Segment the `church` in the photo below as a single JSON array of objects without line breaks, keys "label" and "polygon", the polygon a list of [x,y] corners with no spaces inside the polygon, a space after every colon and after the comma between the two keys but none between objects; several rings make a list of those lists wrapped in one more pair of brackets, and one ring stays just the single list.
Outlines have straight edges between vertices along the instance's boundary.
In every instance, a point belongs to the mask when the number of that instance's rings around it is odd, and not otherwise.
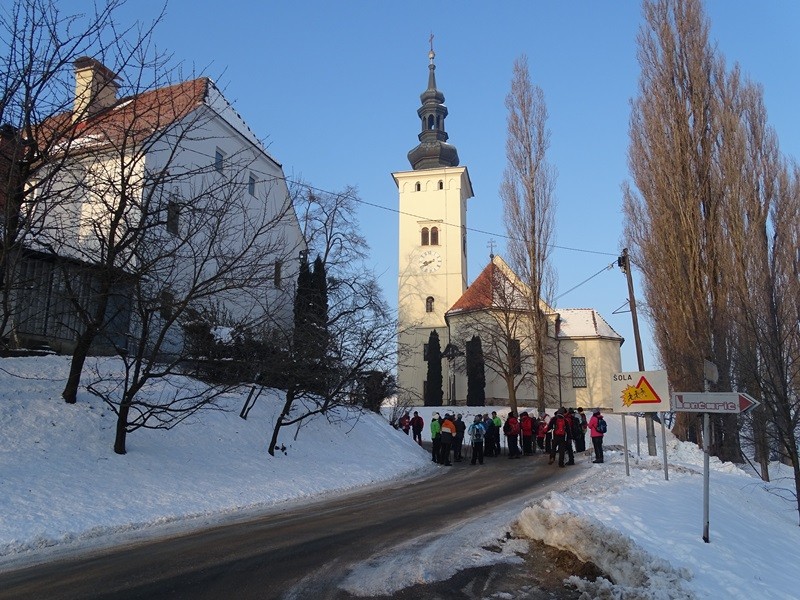
[{"label": "church", "polygon": [[408,153],[411,170],[392,173],[399,195],[398,345],[398,396],[408,405],[423,405],[426,390],[428,342],[432,331],[437,331],[443,355],[443,404],[466,405],[467,396],[466,355],[468,341],[472,349],[479,338],[485,369],[485,405],[508,405],[513,394],[519,406],[535,406],[542,394],[547,407],[598,407],[611,405],[611,374],[621,371],[620,348],[624,340],[594,309],[555,309],[540,300],[539,309],[546,316],[547,328],[544,356],[545,384],[542,390],[535,389],[535,357],[530,347],[530,311],[523,302],[526,287],[501,257],[492,255],[485,269],[470,283],[467,276],[467,201],[474,195],[468,169],[460,164],[457,150],[448,140],[445,123],[448,113],[443,93],[437,88],[435,74],[435,52],[430,48],[427,87],[421,95],[419,144]]}]

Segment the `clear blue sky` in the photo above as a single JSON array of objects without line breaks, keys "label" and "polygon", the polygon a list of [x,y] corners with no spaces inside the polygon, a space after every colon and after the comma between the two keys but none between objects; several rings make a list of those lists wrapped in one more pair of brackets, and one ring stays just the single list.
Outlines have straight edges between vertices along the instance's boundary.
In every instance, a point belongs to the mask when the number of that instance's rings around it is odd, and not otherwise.
[{"label": "clear blue sky", "polygon": [[[629,103],[637,89],[636,35],[641,23],[641,4],[634,1],[526,1],[485,2],[395,1],[285,1],[281,2],[170,0],[164,22],[156,32],[157,43],[183,61],[189,78],[193,67],[212,77],[292,178],[300,177],[319,188],[336,191],[353,184],[365,202],[359,216],[372,250],[373,264],[390,305],[397,305],[397,193],[390,173],[411,168],[405,154],[417,144],[419,95],[426,86],[430,32],[435,35],[437,87],[444,93],[449,112],[445,127],[472,179],[476,196],[468,203],[468,226],[476,230],[468,234],[470,282],[488,262],[488,240],[496,240],[496,253],[503,255],[505,235],[498,191],[505,163],[506,111],[504,105],[515,57],[527,54],[532,80],[543,89],[550,114],[552,141],[549,158],[558,170],[556,244],[552,257],[558,276],[558,296],[614,262],[622,247],[621,184],[629,178],[627,163]],[[786,154],[800,157],[800,121],[797,110],[800,93],[800,35],[800,1],[713,0],[705,3],[713,38],[730,63],[737,61],[752,79],[763,84],[768,112]],[[625,278],[616,266],[561,297],[554,304],[560,308],[595,307],[625,339],[622,370],[637,370],[630,313],[613,314],[628,298]],[[136,0],[121,13],[123,19],[152,20],[161,4],[151,0]],[[646,368],[656,368],[646,321],[642,329]],[[89,6],[87,1],[61,0],[65,13]]]}]

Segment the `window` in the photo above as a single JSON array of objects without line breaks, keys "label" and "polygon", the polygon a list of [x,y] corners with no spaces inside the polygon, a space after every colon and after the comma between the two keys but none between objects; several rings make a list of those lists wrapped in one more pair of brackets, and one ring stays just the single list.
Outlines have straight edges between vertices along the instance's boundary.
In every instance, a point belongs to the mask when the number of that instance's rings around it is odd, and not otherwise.
[{"label": "window", "polygon": [[180,206],[177,195],[171,195],[167,205],[166,228],[169,233],[175,235],[179,235],[180,217]]},{"label": "window", "polygon": [[432,227],[430,231],[430,244],[433,245],[439,245],[439,239],[438,234],[439,232],[437,227]]},{"label": "window", "polygon": [[509,366],[512,374],[521,374],[521,350],[520,341],[515,339],[511,339],[508,346],[509,352]]},{"label": "window", "polygon": [[423,360],[426,361],[428,360],[429,348],[429,344],[424,342],[423,347]]},{"label": "window", "polygon": [[421,192],[421,186],[420,182],[416,182],[415,187],[415,191],[419,192],[420,190]]},{"label": "window", "polygon": [[572,380],[573,388],[578,388],[587,387],[586,370],[586,361],[585,357],[571,357],[572,371]]},{"label": "window", "polygon": [[282,261],[276,260],[274,264],[274,285],[277,289],[281,287],[282,267]]},{"label": "window", "polygon": [[178,235],[180,231],[180,215],[181,207],[180,196],[178,188],[174,187],[169,197],[166,209],[166,226],[167,232],[174,235]]},{"label": "window", "polygon": [[224,170],[225,154],[221,149],[217,148],[215,152],[214,169],[220,173],[223,173]]},{"label": "window", "polygon": [[431,313],[433,312],[434,302],[434,297],[430,296],[426,298],[426,311],[427,313]]},{"label": "window", "polygon": [[439,190],[443,190],[444,189],[444,185],[442,180],[439,180],[438,183],[438,188]]},{"label": "window", "polygon": [[171,319],[173,315],[173,309],[175,302],[174,294],[168,290],[162,290],[159,295],[159,312],[162,319],[167,320]]},{"label": "window", "polygon": [[427,227],[423,227],[421,231],[421,245],[425,246],[429,245],[429,230]]},{"label": "window", "polygon": [[254,174],[250,173],[249,177],[248,186],[248,192],[251,196],[255,196],[256,182],[256,178]]}]

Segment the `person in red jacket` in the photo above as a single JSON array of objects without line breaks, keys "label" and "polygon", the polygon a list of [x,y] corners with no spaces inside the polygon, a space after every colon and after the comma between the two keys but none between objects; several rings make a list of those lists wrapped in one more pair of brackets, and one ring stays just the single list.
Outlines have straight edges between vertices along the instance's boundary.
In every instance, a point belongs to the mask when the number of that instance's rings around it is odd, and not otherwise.
[{"label": "person in red jacket", "polygon": [[407,436],[410,429],[410,418],[407,412],[398,420],[398,425]]},{"label": "person in red jacket", "polygon": [[533,432],[535,424],[533,419],[529,416],[528,412],[522,412],[520,418],[520,427],[522,439],[522,444],[523,454],[527,456],[534,454],[534,447],[532,443],[533,437]]},{"label": "person in red jacket", "polygon": [[520,432],[520,423],[512,410],[509,414],[503,427],[503,431],[508,439],[509,459],[519,458],[522,454],[518,446],[518,439]]},{"label": "person in red jacket", "polygon": [[421,447],[422,443],[422,436],[421,436],[424,426],[424,421],[422,417],[418,414],[418,411],[414,411],[414,416],[410,419],[410,424],[412,432],[413,440],[417,442]]}]

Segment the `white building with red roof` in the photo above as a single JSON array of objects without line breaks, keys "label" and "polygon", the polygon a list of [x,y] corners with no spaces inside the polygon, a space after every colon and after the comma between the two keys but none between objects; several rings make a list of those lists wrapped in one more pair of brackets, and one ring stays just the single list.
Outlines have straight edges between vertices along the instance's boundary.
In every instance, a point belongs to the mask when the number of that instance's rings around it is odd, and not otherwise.
[{"label": "white building with red roof", "polygon": [[[20,262],[15,296],[16,308],[9,332],[1,332],[21,345],[41,343],[68,353],[85,321],[77,312],[92,305],[93,269],[109,268],[138,277],[144,273],[143,263],[161,253],[157,266],[147,273],[148,285],[167,313],[189,286],[209,281],[214,270],[226,269],[226,284],[211,286],[202,303],[225,315],[227,321],[283,325],[291,324],[294,283],[300,254],[306,247],[281,166],[210,79],[203,77],[165,86],[138,87],[135,81],[126,86],[112,70],[93,58],[83,57],[74,61],[75,91],[73,110],[49,117],[37,126],[35,137],[50,152],[37,180],[27,183],[34,187],[39,216],[34,233],[25,240],[27,253]],[[106,350],[123,342],[138,325],[134,324],[124,275],[116,278],[106,325]],[[249,282],[237,289],[235,279]],[[237,274],[234,263],[238,260],[243,270]],[[120,88],[132,93],[119,98]]]}]

